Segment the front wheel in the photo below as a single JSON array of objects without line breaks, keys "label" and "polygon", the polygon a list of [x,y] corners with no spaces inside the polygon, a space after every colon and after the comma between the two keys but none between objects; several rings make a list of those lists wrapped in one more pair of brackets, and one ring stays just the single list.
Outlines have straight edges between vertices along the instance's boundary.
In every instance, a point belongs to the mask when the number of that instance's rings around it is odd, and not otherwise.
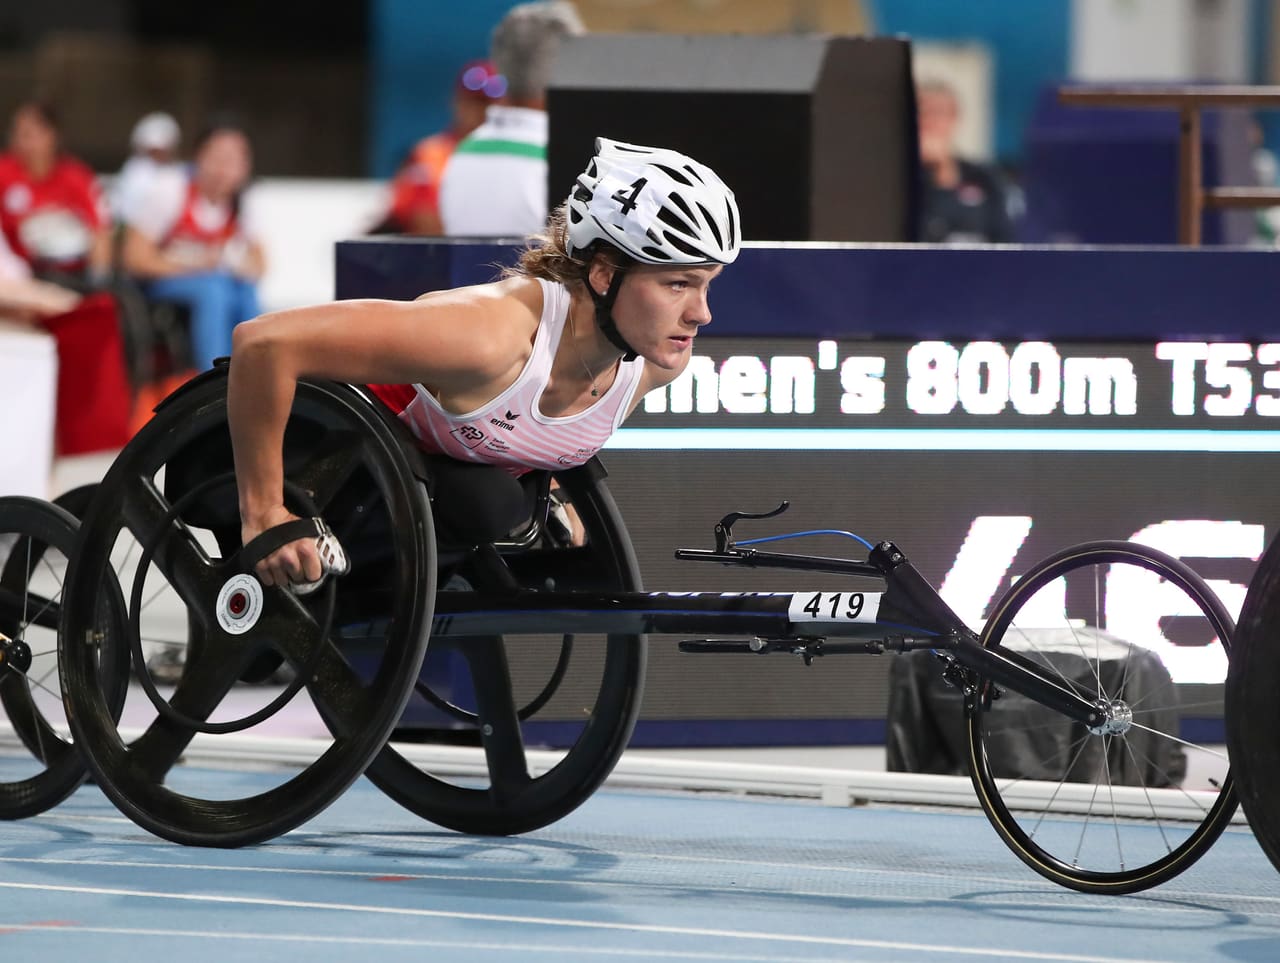
[{"label": "front wheel", "polygon": [[1188,868],[1214,843],[1235,811],[1236,801],[1220,724],[1233,621],[1209,585],[1182,561],[1143,545],[1125,542],[1090,542],[1050,556],[1017,581],[995,605],[981,637],[981,645],[1023,662],[1052,682],[1105,709],[1106,723],[1090,729],[989,680],[981,680],[968,708],[970,771],[981,806],[1004,841],[1032,869],[1057,883],[1086,893],[1132,893],[1160,884]]}]

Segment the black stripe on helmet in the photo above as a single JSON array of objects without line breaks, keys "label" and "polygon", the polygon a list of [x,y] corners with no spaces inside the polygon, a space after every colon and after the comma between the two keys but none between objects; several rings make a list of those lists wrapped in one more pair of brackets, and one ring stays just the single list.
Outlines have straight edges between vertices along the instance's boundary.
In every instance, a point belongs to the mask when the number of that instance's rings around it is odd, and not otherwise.
[{"label": "black stripe on helmet", "polygon": [[714,237],[718,247],[724,248],[724,240],[719,229],[716,224],[715,220],[705,206],[698,202],[698,207],[702,214],[706,224],[709,230]]},{"label": "black stripe on helmet", "polygon": [[653,163],[652,166],[665,173],[672,179],[688,187],[693,187],[694,183],[682,172],[670,166],[658,163]]}]

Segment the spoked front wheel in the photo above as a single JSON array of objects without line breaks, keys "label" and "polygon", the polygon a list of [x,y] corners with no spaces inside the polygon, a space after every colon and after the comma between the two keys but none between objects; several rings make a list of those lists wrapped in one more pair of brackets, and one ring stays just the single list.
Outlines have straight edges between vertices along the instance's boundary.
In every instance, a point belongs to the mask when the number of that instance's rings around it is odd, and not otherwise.
[{"label": "spoked front wheel", "polygon": [[[24,818],[48,810],[71,794],[84,780],[87,770],[73,743],[62,702],[57,659],[57,628],[63,604],[63,588],[78,526],[74,517],[55,505],[32,498],[9,496],[0,500],[0,710],[0,819]],[[98,638],[118,636],[123,617],[114,584],[108,581],[107,606],[87,621]],[[105,674],[107,713],[118,712],[126,679],[122,667]]]},{"label": "spoked front wheel", "polygon": [[1236,800],[1219,723],[1233,626],[1230,616],[1206,582],[1180,560],[1140,544],[1095,541],[1066,550],[1036,565],[996,603],[980,641],[1103,709],[1107,721],[1091,729],[989,680],[981,680],[968,711],[971,774],[982,807],[1005,842],[1028,866],[1057,883],[1083,892],[1132,893],[1160,884],[1189,867],[1214,843],[1234,813]]}]

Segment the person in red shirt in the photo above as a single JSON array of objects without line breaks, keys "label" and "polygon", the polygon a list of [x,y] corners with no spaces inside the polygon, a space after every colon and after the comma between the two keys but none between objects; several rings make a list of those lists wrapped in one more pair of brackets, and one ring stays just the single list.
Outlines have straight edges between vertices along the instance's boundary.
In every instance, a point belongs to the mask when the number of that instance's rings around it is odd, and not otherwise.
[{"label": "person in red shirt", "polygon": [[21,310],[11,303],[0,309],[6,318],[40,325],[56,338],[59,363],[57,391],[56,450],[64,455],[119,448],[127,441],[133,400],[116,302],[109,293],[93,290],[96,281],[107,276],[111,252],[108,222],[102,194],[92,170],[61,150],[59,126],[53,109],[37,101],[21,103],[12,117],[7,150],[0,154],[0,278],[12,289],[21,289],[35,277],[65,282],[86,295],[67,290],[65,299],[43,298],[39,310]]},{"label": "person in red shirt", "polygon": [[9,248],[38,274],[105,277],[111,258],[109,223],[103,193],[92,169],[62,150],[57,116],[49,105],[36,101],[21,103],[12,117],[7,150],[0,155],[0,227]]},{"label": "person in red shirt", "polygon": [[442,235],[439,207],[439,187],[445,166],[459,141],[483,122],[487,107],[506,92],[506,80],[488,60],[475,60],[466,64],[459,73],[455,85],[452,120],[448,128],[418,141],[391,182],[391,203],[386,217],[371,233],[402,233],[433,236]]}]

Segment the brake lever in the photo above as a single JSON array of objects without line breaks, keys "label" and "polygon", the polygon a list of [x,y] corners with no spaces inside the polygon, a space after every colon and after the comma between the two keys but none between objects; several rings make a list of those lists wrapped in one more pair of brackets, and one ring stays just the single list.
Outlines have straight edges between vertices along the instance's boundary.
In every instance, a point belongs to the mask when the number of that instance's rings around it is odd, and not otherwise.
[{"label": "brake lever", "polygon": [[764,513],[732,512],[728,513],[715,525],[714,532],[717,553],[724,553],[732,550],[735,544],[732,531],[732,526],[742,519],[758,520],[771,518],[779,515],[789,508],[789,501],[783,500],[777,508],[769,512]]}]

